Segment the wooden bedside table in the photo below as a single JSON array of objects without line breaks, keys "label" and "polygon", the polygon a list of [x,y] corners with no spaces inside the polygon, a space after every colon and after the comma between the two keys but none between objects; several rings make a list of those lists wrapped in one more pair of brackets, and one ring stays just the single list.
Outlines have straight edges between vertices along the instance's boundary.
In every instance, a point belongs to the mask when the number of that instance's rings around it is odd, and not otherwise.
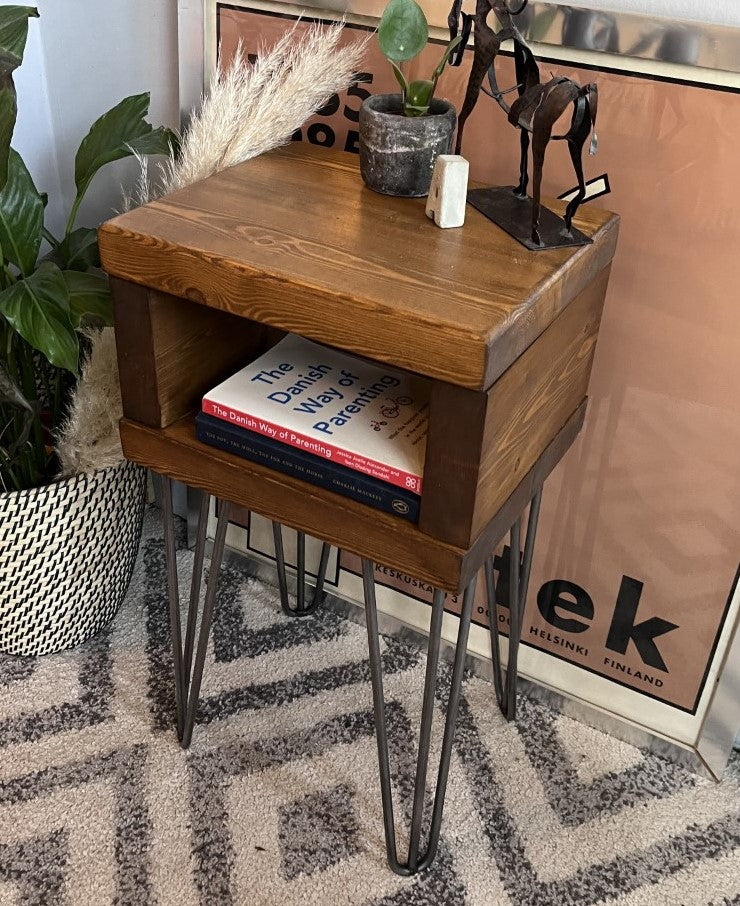
[{"label": "wooden bedside table", "polygon": [[[501,676],[495,620],[490,630],[498,700],[508,718],[515,714],[516,660],[542,484],[578,434],[584,419],[587,388],[618,227],[617,216],[585,207],[576,219],[577,227],[593,238],[593,245],[530,253],[469,206],[464,228],[440,231],[424,214],[424,201],[380,196],[362,186],[356,156],[296,143],[223,172],[102,225],[99,236],[103,267],[111,276],[124,415],[120,432],[126,457],[163,475],[166,544],[179,737],[186,747],[192,734],[229,509],[232,502],[362,557],[371,669],[388,858],[395,872],[411,873],[430,864],[437,846],[476,578],[484,566],[492,608],[493,549],[510,529],[512,550],[520,550],[520,518],[531,502],[523,558],[511,557],[509,662],[505,684]],[[193,420],[204,392],[276,343],[287,331],[428,377],[432,386],[420,516],[418,526],[196,441]],[[396,854],[372,561],[413,575],[435,587],[409,858],[403,865]],[[428,851],[418,852],[444,594],[463,591],[463,604]],[[204,491],[184,652],[182,647],[169,479]],[[196,655],[190,679],[209,494],[222,500]],[[280,594],[287,600],[283,563]]]}]

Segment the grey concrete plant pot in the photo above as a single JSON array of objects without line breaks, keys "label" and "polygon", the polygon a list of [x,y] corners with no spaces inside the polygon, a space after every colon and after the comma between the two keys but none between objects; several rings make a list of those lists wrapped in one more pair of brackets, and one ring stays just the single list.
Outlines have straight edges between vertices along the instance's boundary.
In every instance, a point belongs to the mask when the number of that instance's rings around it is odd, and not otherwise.
[{"label": "grey concrete plant pot", "polygon": [[432,100],[429,114],[421,117],[407,117],[402,114],[402,99],[400,94],[370,96],[364,101],[360,109],[359,128],[360,165],[362,178],[367,186],[377,192],[388,195],[411,197],[420,197],[428,194],[434,163],[439,154],[450,154],[456,122],[455,108],[447,101],[439,99]]}]

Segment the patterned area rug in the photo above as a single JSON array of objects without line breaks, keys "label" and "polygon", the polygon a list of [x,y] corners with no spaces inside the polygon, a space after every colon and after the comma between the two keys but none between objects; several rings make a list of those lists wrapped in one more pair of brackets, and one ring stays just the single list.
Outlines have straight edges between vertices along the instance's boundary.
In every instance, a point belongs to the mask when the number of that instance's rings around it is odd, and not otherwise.
[{"label": "patterned area rug", "polygon": [[[740,896],[740,771],[734,762],[723,784],[715,785],[524,699],[517,727],[506,725],[493,705],[491,687],[474,677],[466,681],[438,858],[432,869],[417,878],[399,879],[386,868],[364,628],[327,611],[302,621],[281,616],[276,594],[232,565],[224,567],[198,726],[190,753],[181,752],[175,739],[163,556],[156,513],[150,510],[135,577],[127,601],[111,627],[76,651],[37,660],[0,659],[0,904],[178,904],[286,906],[293,904],[400,906],[489,906],[739,904]],[[423,655],[411,645],[388,638],[384,649],[399,840],[406,840],[424,665]],[[192,554],[180,551],[181,580],[188,578]]]}]

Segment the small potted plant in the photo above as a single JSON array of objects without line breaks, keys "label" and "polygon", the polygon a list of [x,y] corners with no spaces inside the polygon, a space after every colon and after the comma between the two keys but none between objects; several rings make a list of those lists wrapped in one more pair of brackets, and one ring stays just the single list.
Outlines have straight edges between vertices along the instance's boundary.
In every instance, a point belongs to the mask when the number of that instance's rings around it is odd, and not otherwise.
[{"label": "small potted plant", "polygon": [[401,88],[401,94],[371,96],[364,101],[360,110],[359,133],[361,176],[368,187],[383,194],[416,197],[428,194],[434,163],[438,155],[450,153],[456,121],[456,109],[448,102],[434,97],[438,80],[453,50],[462,39],[459,35],[447,45],[431,78],[407,81],[400,66],[420,54],[428,42],[428,24],[423,11],[415,0],[390,0],[383,13],[377,35],[381,50],[389,61]]},{"label": "small potted plant", "polygon": [[112,326],[112,311],[107,279],[100,269],[96,229],[76,226],[78,208],[96,172],[107,163],[127,156],[168,153],[176,137],[166,128],[155,129],[146,121],[149,93],[128,97],[98,119],[80,145],[75,160],[76,193],[63,236],[56,236],[43,225],[47,198],[39,192],[20,155],[10,146],[16,117],[16,97],[11,74],[22,62],[30,17],[39,16],[33,7],[1,6],[0,11],[0,343],[0,652],[35,656],[79,644],[110,621],[122,601],[132,573],[139,540],[145,496],[145,471],[122,459],[115,416],[120,406]]}]

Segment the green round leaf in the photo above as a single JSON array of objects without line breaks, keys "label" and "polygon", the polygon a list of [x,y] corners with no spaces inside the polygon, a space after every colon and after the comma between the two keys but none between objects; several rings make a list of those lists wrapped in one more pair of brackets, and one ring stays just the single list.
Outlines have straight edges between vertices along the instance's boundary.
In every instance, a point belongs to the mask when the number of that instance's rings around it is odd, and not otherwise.
[{"label": "green round leaf", "polygon": [[383,13],[378,30],[378,42],[383,53],[389,60],[397,62],[409,60],[416,56],[426,45],[428,38],[428,24],[423,11],[415,0],[390,0]]}]

